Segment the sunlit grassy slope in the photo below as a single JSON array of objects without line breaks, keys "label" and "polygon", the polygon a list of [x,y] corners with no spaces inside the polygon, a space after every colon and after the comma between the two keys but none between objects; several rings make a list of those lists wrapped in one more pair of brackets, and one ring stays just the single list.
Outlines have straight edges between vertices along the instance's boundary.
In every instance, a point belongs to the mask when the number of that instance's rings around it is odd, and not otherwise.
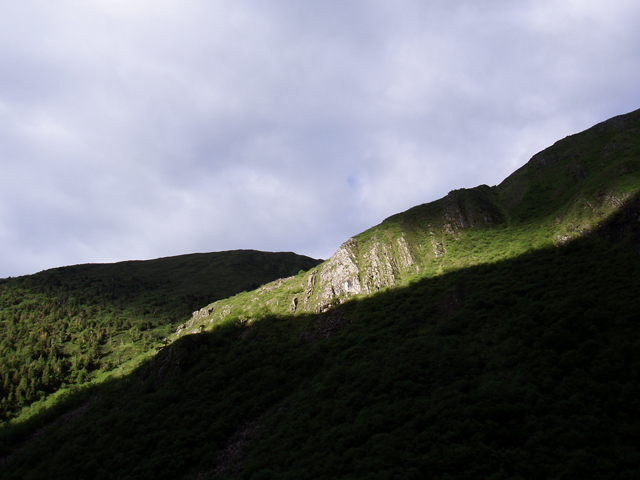
[{"label": "sunlit grassy slope", "polygon": [[[207,330],[228,317],[245,322],[271,314],[320,312],[353,297],[407,284],[420,278],[430,277],[462,268],[510,259],[535,250],[564,244],[595,231],[612,215],[628,204],[640,190],[640,110],[606,121],[578,134],[568,137],[539,153],[500,184],[452,191],[446,197],[393,216],[346,242],[329,261],[301,275],[269,284],[254,292],[248,292],[212,304],[202,310],[184,325],[184,332]],[[631,215],[617,233],[608,229],[606,235],[624,237],[636,222]],[[600,227],[600,236],[606,231]]]},{"label": "sunlit grassy slope", "polygon": [[[222,322],[207,333],[183,336],[131,374],[67,398],[66,412],[82,412],[73,421],[51,425],[42,438],[13,453],[3,478],[359,478],[636,478],[640,473],[637,445],[640,440],[639,323],[640,265],[636,251],[627,244],[613,245],[597,237],[580,239],[563,246],[537,250],[509,260],[459,270],[342,304],[321,315],[270,316],[246,326],[236,321]],[[19,430],[5,432],[7,445],[19,445]],[[33,419],[28,431],[49,420],[46,412]]]},{"label": "sunlit grassy slope", "polygon": [[452,191],[446,198],[399,213],[345,243],[331,259],[313,269],[207,305],[179,326],[156,356],[139,357],[140,365],[36,407],[0,430],[5,456],[2,478],[135,478],[358,479],[593,478],[634,479],[640,477],[640,381],[640,115],[634,111],[567,138],[540,153],[498,186]]},{"label": "sunlit grassy slope", "polygon": [[245,290],[251,290],[262,284],[315,266],[319,261],[291,253],[271,253],[246,250],[186,255],[146,261],[130,261],[112,264],[90,264],[58,268],[23,277],[0,280],[0,420],[6,420],[34,401],[65,387],[84,383],[96,376],[118,369],[128,361],[163,344],[166,337],[175,330],[175,326],[189,318],[192,311],[213,299],[221,299]]}]

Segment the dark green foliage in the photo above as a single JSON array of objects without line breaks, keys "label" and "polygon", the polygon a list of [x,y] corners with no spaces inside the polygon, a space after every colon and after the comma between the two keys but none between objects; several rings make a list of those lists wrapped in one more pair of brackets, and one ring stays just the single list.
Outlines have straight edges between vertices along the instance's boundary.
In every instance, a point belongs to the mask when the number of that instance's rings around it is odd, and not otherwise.
[{"label": "dark green foliage", "polygon": [[188,255],[146,261],[131,261],[112,264],[91,264],[58,268],[23,277],[0,280],[0,420],[5,420],[22,408],[66,385],[83,384],[98,370],[109,371],[139,353],[160,345],[165,337],[190,316],[191,312],[209,303],[258,286],[272,280],[315,266],[319,261],[290,253],[275,253],[242,250]]},{"label": "dark green foliage", "polygon": [[175,342],[134,374],[82,395],[97,397],[81,417],[14,454],[5,478],[196,478],[226,478],[214,472],[221,452],[247,423],[259,418],[259,434],[248,439],[236,473],[242,478],[540,478],[636,478],[640,472],[640,458],[635,451],[640,439],[640,384],[640,341],[639,318],[640,258],[628,244],[613,245],[592,236],[563,247],[537,251],[510,261],[469,268],[343,305],[333,312],[350,320],[332,337],[311,344],[301,333],[317,326],[317,316],[269,317],[246,328],[232,321],[209,333],[188,336]]},{"label": "dark green foliage", "polygon": [[[211,331],[195,334],[204,323],[160,349],[154,335],[187,305],[217,299],[208,292],[165,279],[167,263],[144,275],[119,277],[116,288],[106,278],[72,270],[65,284],[56,272],[39,284],[9,283],[2,296],[3,363],[13,369],[2,381],[21,405],[58,387],[54,381],[79,384],[95,373],[106,352],[115,365],[148,347],[159,349],[134,371],[113,372],[108,381],[70,388],[0,427],[1,478],[63,478],[426,479],[507,479],[640,478],[640,313],[640,135],[640,110],[603,123],[547,148],[498,186],[456,190],[443,199],[398,214],[358,236],[350,255],[365,256],[368,241],[387,241],[389,258],[404,240],[422,269],[376,295],[349,300],[334,295],[334,307],[326,313],[285,315],[293,300],[315,285],[296,277],[297,284],[234,297],[203,320]],[[280,308],[278,316],[266,306],[266,299]],[[54,330],[38,319],[56,318]]]}]

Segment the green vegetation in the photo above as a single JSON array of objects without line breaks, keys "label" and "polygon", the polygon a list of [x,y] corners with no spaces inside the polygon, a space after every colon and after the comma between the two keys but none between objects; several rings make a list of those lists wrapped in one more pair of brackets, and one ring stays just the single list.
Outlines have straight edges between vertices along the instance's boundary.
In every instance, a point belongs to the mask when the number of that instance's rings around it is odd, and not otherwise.
[{"label": "green vegetation", "polygon": [[[4,478],[226,478],[216,468],[223,464],[242,478],[579,478],[637,478],[640,468],[636,447],[640,439],[639,396],[640,340],[637,293],[640,286],[640,264],[637,253],[627,245],[613,245],[594,236],[562,247],[539,250],[513,260],[468,268],[344,304],[325,314],[269,317],[245,326],[229,318],[208,333],[184,336],[128,376],[77,394],[74,406],[89,405],[77,421],[51,427],[42,441],[34,441],[13,456]],[[257,434],[246,435],[244,447],[238,439],[258,419]]]},{"label": "green vegetation", "polygon": [[188,319],[192,312],[213,299],[224,298],[244,290],[251,290],[264,283],[315,266],[318,261],[291,253],[270,253],[244,250],[179,256],[147,261],[131,261],[114,264],[73,266],[54,269],[23,277],[0,280],[0,420],[7,420],[33,402],[69,385],[80,385],[140,355],[163,345],[178,324]]},{"label": "green vegetation", "polygon": [[[173,310],[185,293],[175,280],[160,289],[167,269],[160,266],[145,287],[103,302],[86,300],[89,291],[99,298],[108,289],[74,273],[67,281],[74,289],[34,287],[28,277],[3,284],[3,312],[10,312],[7,362],[23,358],[13,378],[37,390],[49,357],[67,361],[65,384],[53,387],[0,428],[2,478],[127,478],[360,479],[591,478],[634,479],[640,477],[640,327],[640,115],[639,111],[608,121],[559,142],[539,154],[499,185],[452,191],[446,198],[399,213],[345,243],[330,260],[308,271],[292,266],[285,277],[255,289],[239,288],[190,315]],[[61,291],[69,292],[64,308],[78,304],[72,316],[62,314],[51,331],[39,327],[38,318],[51,318]],[[110,375],[100,373],[94,359],[114,361]],[[126,311],[132,312],[110,338],[110,329]],[[60,337],[65,349],[55,350]]]}]

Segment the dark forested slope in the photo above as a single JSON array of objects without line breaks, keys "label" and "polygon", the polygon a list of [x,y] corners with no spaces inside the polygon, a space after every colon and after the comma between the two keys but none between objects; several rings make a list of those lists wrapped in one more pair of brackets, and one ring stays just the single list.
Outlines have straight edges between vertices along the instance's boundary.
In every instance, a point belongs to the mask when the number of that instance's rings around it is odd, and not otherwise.
[{"label": "dark forested slope", "polygon": [[5,419],[33,401],[53,392],[62,386],[85,383],[96,373],[109,371],[140,353],[160,345],[176,326],[190,317],[192,311],[213,299],[222,299],[284,276],[289,276],[317,265],[320,261],[291,253],[273,253],[248,250],[185,255],[146,261],[130,261],[111,264],[86,264],[53,269],[22,277],[0,280],[0,421]]},{"label": "dark forested slope", "polygon": [[631,479],[640,478],[640,248],[640,110],[611,120],[550,146],[499,185],[453,191],[443,199],[400,213],[346,242],[330,260],[308,271],[207,305],[166,338],[168,344],[133,368],[85,386],[20,417],[0,430],[5,455],[1,472],[5,478],[131,478],[359,479],[592,478]]}]

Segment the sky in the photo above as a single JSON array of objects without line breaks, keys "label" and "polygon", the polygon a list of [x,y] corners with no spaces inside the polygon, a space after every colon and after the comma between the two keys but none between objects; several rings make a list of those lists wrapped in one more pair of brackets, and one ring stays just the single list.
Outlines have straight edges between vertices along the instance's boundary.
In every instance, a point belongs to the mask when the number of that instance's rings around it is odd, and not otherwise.
[{"label": "sky", "polygon": [[497,184],[539,151],[560,139],[614,116],[640,108],[640,3],[636,0],[411,1],[345,0],[302,1],[298,0],[0,0],[0,279],[65,265],[110,262],[235,249],[290,251],[325,260],[350,237],[405,209],[440,198],[453,189]]}]

